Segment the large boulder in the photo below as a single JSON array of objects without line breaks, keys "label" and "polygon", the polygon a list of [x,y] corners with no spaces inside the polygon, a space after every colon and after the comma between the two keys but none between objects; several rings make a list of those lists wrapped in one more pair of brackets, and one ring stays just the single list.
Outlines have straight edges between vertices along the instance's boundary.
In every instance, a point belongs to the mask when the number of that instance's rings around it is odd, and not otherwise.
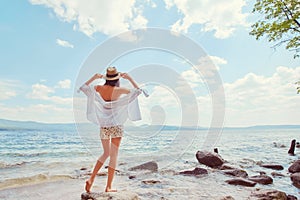
[{"label": "large boulder", "polygon": [[129,171],[144,170],[157,171],[158,169],[158,165],[156,162],[152,161],[149,161],[151,162],[144,163],[140,165],[133,167],[132,167],[128,169]]},{"label": "large boulder", "polygon": [[197,151],[196,156],[197,159],[199,163],[203,164],[212,168],[216,168],[221,167],[224,163],[225,162],[219,154],[213,152],[201,151]]},{"label": "large boulder", "polygon": [[240,178],[234,178],[236,179],[227,180],[226,182],[231,185],[239,185],[249,187],[253,187],[257,184],[254,182],[246,179]]},{"label": "large boulder", "polygon": [[117,192],[105,192],[97,193],[93,192],[89,193],[82,193],[81,196],[81,200],[140,200],[139,196],[135,193],[128,191],[121,191]]},{"label": "large boulder", "polygon": [[300,173],[298,172],[299,173],[295,173],[291,175],[291,181],[292,181],[294,186],[300,189]]},{"label": "large boulder", "polygon": [[289,172],[291,173],[295,173],[300,172],[300,160],[298,160],[294,162],[288,169]]}]

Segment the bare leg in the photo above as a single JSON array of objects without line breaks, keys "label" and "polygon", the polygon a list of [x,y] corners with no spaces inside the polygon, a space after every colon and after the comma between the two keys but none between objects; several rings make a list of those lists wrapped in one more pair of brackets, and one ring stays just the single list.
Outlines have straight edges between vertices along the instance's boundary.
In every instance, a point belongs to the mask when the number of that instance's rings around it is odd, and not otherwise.
[{"label": "bare leg", "polygon": [[85,190],[88,192],[90,192],[90,188],[91,188],[95,178],[98,172],[101,168],[103,164],[109,156],[110,150],[110,143],[109,139],[103,139],[101,140],[104,152],[103,153],[99,158],[96,163],[92,173],[90,177],[86,182]]},{"label": "bare leg", "polygon": [[112,187],[111,187],[115,172],[115,169],[117,164],[117,160],[118,152],[121,140],[121,137],[117,137],[119,138],[113,138],[111,139],[110,154],[110,160],[108,170],[107,186],[106,187],[105,192],[117,192],[117,190],[113,190]]}]

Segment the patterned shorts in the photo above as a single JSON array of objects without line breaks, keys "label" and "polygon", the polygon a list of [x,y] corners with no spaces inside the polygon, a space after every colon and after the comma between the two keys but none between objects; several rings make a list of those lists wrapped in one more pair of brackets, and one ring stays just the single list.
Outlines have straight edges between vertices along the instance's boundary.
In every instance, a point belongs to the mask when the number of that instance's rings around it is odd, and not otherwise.
[{"label": "patterned shorts", "polygon": [[103,139],[107,139],[121,137],[123,136],[123,132],[124,128],[122,125],[116,125],[118,126],[106,127],[101,127],[100,130],[100,138]]}]

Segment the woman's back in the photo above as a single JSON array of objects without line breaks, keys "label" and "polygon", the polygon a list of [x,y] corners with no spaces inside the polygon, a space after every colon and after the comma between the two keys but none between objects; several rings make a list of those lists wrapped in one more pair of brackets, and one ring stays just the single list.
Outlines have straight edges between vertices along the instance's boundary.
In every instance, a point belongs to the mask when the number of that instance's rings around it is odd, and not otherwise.
[{"label": "woman's back", "polygon": [[100,86],[100,85],[95,87],[96,90],[105,101],[114,101],[118,99],[122,94],[128,94],[129,92],[129,90],[128,89],[114,86],[106,85]]}]

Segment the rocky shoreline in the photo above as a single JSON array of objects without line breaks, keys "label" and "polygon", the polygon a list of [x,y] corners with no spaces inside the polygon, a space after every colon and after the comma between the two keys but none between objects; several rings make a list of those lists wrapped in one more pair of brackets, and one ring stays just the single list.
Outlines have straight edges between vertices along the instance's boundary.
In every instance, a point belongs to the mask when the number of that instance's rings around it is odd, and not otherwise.
[{"label": "rocky shoreline", "polygon": [[[259,162],[255,163],[261,168],[257,175],[249,176],[246,170],[242,169],[239,167],[231,166],[228,161],[224,160],[217,151],[212,152],[204,151],[196,151],[196,158],[199,164],[203,165],[203,167],[198,166],[191,170],[186,170],[177,172],[172,170],[168,172],[174,176],[194,176],[199,177],[204,176],[208,176],[212,173],[218,172],[223,174],[228,178],[224,183],[244,187],[250,187],[254,188],[248,199],[267,200],[271,200],[275,199],[280,200],[297,200],[297,197],[275,189],[263,189],[259,188],[259,185],[269,185],[274,183],[274,178],[279,177],[286,177],[286,175],[282,173],[285,170],[283,166],[277,163],[265,163]],[[92,199],[96,200],[117,199],[123,199],[136,200],[141,198],[137,194],[133,193],[127,194],[126,191],[121,191],[117,194],[97,193],[83,193],[81,197],[84,200]],[[130,171],[139,171],[148,172],[149,174],[158,172],[158,164],[154,161],[150,161],[128,169],[129,173],[127,175],[129,179],[136,179],[138,175],[134,174],[130,174]],[[286,171],[290,176],[292,186],[300,189],[300,160],[295,160]],[[161,180],[147,179],[140,182],[145,185],[151,185],[160,184]],[[221,198],[220,200],[234,200],[235,198],[229,195]],[[295,156],[294,152],[295,148],[293,148],[293,152],[289,151],[287,156],[291,155]],[[274,170],[269,174],[262,169],[269,169]],[[296,145],[295,141],[293,140],[291,145]]]}]

